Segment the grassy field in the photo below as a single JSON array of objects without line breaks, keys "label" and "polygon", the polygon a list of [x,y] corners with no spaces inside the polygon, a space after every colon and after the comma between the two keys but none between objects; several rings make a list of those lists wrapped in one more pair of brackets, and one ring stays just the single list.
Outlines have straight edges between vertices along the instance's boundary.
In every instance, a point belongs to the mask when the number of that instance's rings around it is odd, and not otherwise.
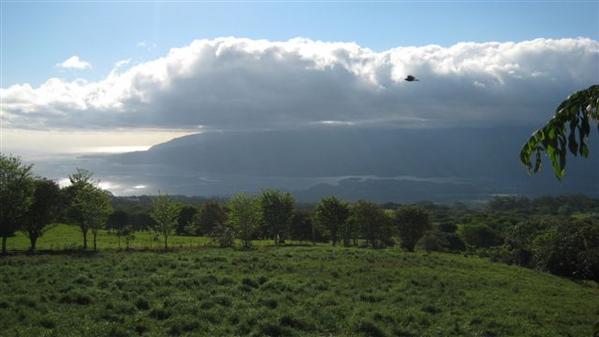
[{"label": "grassy field", "polygon": [[[599,318],[599,290],[596,286],[575,283],[568,280],[522,268],[493,263],[479,258],[447,254],[406,253],[395,249],[377,250],[320,246],[270,247],[262,244],[249,251],[205,247],[206,239],[193,239],[189,249],[189,238],[176,238],[183,248],[167,253],[147,251],[125,252],[112,249],[93,253],[60,252],[29,255],[18,253],[0,259],[0,336],[334,336],[591,336],[591,325]],[[78,242],[71,227],[59,226],[39,242],[41,248],[61,248]],[[27,248],[25,238],[10,238],[11,248]],[[105,236],[99,247],[117,247],[114,243]]]}]

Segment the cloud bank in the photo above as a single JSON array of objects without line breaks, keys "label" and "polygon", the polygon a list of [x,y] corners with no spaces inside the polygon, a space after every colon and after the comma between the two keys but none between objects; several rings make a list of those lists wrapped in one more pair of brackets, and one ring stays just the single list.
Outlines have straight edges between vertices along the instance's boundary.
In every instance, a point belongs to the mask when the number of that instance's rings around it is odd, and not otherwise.
[{"label": "cloud bank", "polygon": [[59,62],[56,66],[64,69],[68,69],[83,70],[92,68],[90,63],[79,58],[79,56],[75,55],[60,63]]},{"label": "cloud bank", "polygon": [[[166,56],[124,69],[122,63],[101,81],[91,82],[81,79],[73,81],[52,78],[36,88],[26,83],[0,89],[4,127],[45,129],[60,128],[155,128],[188,129],[200,126],[218,129],[262,129],[345,125],[398,127],[470,125],[481,126],[528,124],[542,122],[550,116],[555,106],[571,92],[599,82],[599,42],[591,39],[539,39],[515,43],[459,43],[449,47],[433,45],[418,47],[402,47],[376,52],[353,43],[322,42],[299,38],[281,42],[235,38],[220,38],[211,40],[196,40],[186,47],[171,49]],[[410,73],[421,80],[411,83],[402,80]],[[75,56],[70,64],[86,64]]]}]

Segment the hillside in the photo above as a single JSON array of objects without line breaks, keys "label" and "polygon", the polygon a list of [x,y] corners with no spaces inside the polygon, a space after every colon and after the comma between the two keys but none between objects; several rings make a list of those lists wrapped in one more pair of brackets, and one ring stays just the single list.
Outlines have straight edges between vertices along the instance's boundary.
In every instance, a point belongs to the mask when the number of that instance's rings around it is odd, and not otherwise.
[{"label": "hillside", "polygon": [[[163,167],[151,178],[156,185],[171,186],[172,193],[195,195],[224,195],[242,190],[257,191],[263,188],[272,187],[295,191],[298,198],[307,201],[314,201],[326,195],[336,194],[350,200],[363,198],[380,201],[396,201],[407,202],[421,200],[445,201],[485,199],[494,194],[517,194],[530,195],[582,193],[597,197],[599,189],[599,157],[591,151],[592,157],[586,160],[570,159],[568,169],[568,179],[558,183],[548,169],[530,178],[518,159],[520,147],[531,131],[531,127],[491,128],[391,129],[332,128],[326,129],[248,132],[209,132],[182,137],[157,145],[146,151],[114,155],[105,158],[108,163],[137,167],[137,171],[145,174],[153,167]],[[595,138],[589,146],[599,149],[599,143]]]},{"label": "hillside", "polygon": [[[210,248],[181,249],[167,254],[151,251],[125,252],[105,249],[98,254],[70,253],[19,255],[0,258],[0,330],[3,336],[33,336],[51,335],[113,336],[225,336],[240,335],[275,336],[589,336],[598,314],[599,289],[595,286],[580,284],[558,277],[522,268],[493,263],[480,258],[446,254],[405,253],[395,249],[376,250],[318,245],[286,247],[263,246],[251,251]],[[59,227],[62,239],[76,242],[79,238],[74,228]],[[51,230],[43,240],[56,241]]]}]

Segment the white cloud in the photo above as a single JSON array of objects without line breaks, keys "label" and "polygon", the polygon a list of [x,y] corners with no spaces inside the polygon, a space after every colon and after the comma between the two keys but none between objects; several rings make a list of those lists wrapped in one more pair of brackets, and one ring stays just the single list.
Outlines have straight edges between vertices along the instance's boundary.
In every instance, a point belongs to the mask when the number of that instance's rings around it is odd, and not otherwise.
[{"label": "white cloud", "polygon": [[66,69],[71,69],[80,70],[89,69],[92,67],[90,63],[79,58],[79,56],[75,55],[74,55],[63,62],[56,65],[58,67]]},{"label": "white cloud", "polygon": [[[558,103],[573,91],[597,82],[599,71],[599,42],[589,39],[539,39],[521,42],[460,43],[446,48],[434,45],[418,47],[401,47],[381,52],[376,52],[353,43],[326,42],[298,39],[280,42],[232,38],[220,38],[212,40],[197,40],[185,47],[172,49],[164,57],[132,66],[122,71],[113,71],[103,80],[95,82],[61,80],[53,78],[36,88],[26,83],[0,89],[4,124],[14,128],[94,128],[131,127],[188,129],[201,125],[211,128],[268,128],[328,125],[409,126],[483,125],[534,123],[546,120]],[[409,83],[403,80],[407,74],[414,74],[421,81]]]}]

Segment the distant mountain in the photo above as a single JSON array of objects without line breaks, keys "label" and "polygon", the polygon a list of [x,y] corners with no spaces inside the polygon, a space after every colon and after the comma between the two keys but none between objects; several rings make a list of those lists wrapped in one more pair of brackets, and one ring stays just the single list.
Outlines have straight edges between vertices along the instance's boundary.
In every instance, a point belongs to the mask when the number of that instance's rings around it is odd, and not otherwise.
[{"label": "distant mountain", "polygon": [[[327,194],[338,194],[349,199],[366,198],[380,201],[459,200],[485,198],[492,194],[524,194],[529,195],[571,193],[584,193],[597,196],[599,191],[599,142],[594,133],[591,145],[592,157],[586,160],[569,157],[567,177],[561,184],[554,179],[549,165],[539,174],[529,177],[525,169],[519,162],[519,148],[531,132],[531,128],[504,127],[500,128],[392,129],[330,128],[326,129],[247,132],[209,132],[182,137],[157,145],[146,151],[112,155],[106,160],[123,165],[160,165],[191,176],[195,174],[205,179],[214,178],[214,183],[203,190],[215,194],[226,194],[241,190],[258,190],[269,186],[295,191],[298,199],[315,200]],[[178,193],[187,193],[184,182],[179,182],[182,188]]]}]

